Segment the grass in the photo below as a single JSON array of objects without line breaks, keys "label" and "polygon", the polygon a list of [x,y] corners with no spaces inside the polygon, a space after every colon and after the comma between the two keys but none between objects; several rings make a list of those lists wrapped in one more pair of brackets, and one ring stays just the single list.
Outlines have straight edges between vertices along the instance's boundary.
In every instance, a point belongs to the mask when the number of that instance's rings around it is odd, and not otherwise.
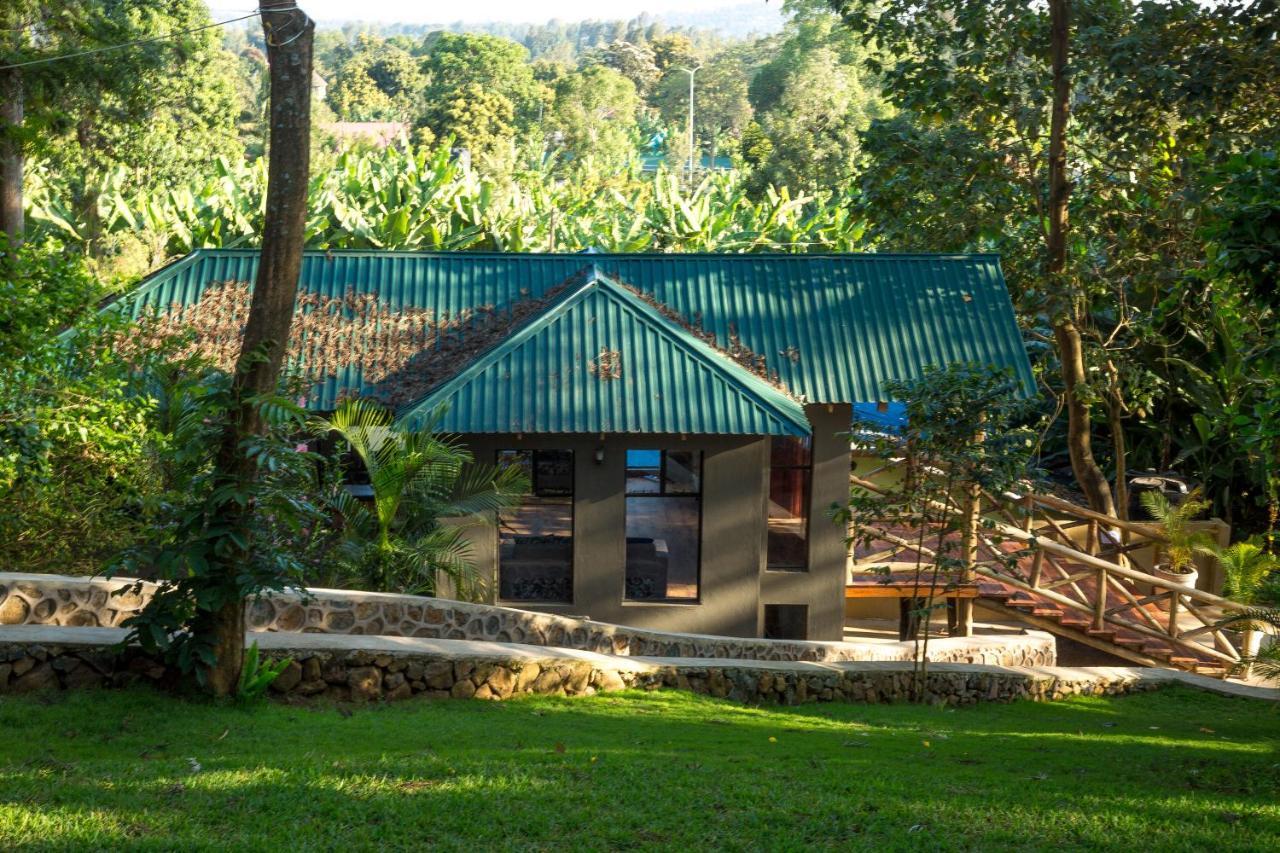
[{"label": "grass", "polygon": [[0,848],[289,849],[649,849],[653,848],[951,850],[1027,849],[1274,850],[1280,834],[1280,713],[1271,705],[1174,688],[1130,697],[948,710],[910,706],[811,705],[798,708],[752,708],[675,692],[613,694],[586,699],[524,698],[503,703],[417,701],[363,709],[268,704],[245,709],[187,701],[144,690],[0,698]]}]

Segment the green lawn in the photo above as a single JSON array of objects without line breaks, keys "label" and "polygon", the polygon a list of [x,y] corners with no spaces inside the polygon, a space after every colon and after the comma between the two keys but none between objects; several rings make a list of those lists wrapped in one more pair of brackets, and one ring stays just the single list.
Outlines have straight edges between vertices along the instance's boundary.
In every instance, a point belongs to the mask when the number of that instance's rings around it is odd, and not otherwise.
[{"label": "green lawn", "polygon": [[503,703],[417,701],[351,711],[330,706],[217,707],[141,690],[0,699],[0,847],[192,849],[196,848],[319,849],[502,848],[949,849],[1275,850],[1280,842],[1280,713],[1272,706],[1179,689],[1131,697],[948,710],[903,706],[813,705],[792,709],[756,709],[674,692],[615,694],[584,699],[524,698]]}]

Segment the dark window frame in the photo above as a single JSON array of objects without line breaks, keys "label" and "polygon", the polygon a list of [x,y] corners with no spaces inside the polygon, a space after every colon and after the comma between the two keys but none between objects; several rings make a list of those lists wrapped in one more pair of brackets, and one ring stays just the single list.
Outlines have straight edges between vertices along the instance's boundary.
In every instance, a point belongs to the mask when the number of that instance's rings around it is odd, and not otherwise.
[{"label": "dark window frame", "polygon": [[[495,465],[500,465],[504,454],[529,454],[530,479],[529,492],[522,498],[537,498],[565,499],[569,509],[568,518],[569,540],[569,594],[567,599],[512,598],[502,596],[501,509],[495,515],[495,532],[496,544],[494,565],[495,571],[495,600],[499,602],[528,605],[572,605],[576,595],[576,487],[577,455],[572,448],[511,448],[503,447],[494,450]],[[566,453],[570,459],[570,487],[567,495],[562,490],[552,489],[539,493],[538,456],[544,453]]]},{"label": "dark window frame", "polygon": [[[761,635],[765,639],[799,641],[808,641],[809,604],[764,603],[763,608],[763,621]],[[798,623],[801,627],[800,636],[783,636],[788,632],[784,629],[798,616]]]},{"label": "dark window frame", "polygon": [[[701,603],[704,511],[703,496],[705,454],[703,450],[673,450],[640,447],[624,449],[624,487],[623,491],[624,511],[623,537],[624,547],[624,574],[623,603],[631,605],[662,604],[675,605],[692,605]],[[697,508],[696,553],[696,595],[686,598],[632,598],[627,596],[625,583],[627,571],[625,550],[627,535],[627,501],[633,498],[639,498],[659,500],[666,499],[695,499]],[[631,470],[641,470],[625,463],[625,454],[630,451],[645,451],[660,453],[658,472],[658,490],[650,492],[635,492],[627,490],[627,479]],[[690,453],[696,458],[697,478],[697,491],[668,491],[667,463],[669,453]]]},{"label": "dark window frame", "polygon": [[801,465],[791,464],[775,465],[773,461],[773,440],[769,442],[770,461],[769,468],[769,481],[766,488],[766,502],[771,498],[774,470],[789,471],[799,470],[806,473],[805,484],[803,495],[803,560],[799,563],[770,563],[768,540],[768,529],[769,519],[767,511],[765,521],[766,526],[765,565],[766,571],[793,573],[802,573],[810,571],[812,510],[813,506],[812,494],[814,482],[812,437],[806,436],[802,440],[805,444],[806,463]]}]

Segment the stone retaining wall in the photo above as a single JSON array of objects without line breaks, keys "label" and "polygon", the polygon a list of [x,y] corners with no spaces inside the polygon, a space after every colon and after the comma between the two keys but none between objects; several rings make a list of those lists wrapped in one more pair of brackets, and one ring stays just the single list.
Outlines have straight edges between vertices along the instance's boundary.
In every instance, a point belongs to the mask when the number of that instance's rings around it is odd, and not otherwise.
[{"label": "stone retaining wall", "polygon": [[[413,697],[499,699],[528,694],[579,696],[631,688],[672,688],[749,703],[793,705],[810,702],[893,702],[907,700],[911,676],[910,665],[884,662],[848,662],[829,664],[701,661],[632,658],[607,661],[549,656],[529,647],[520,648],[520,655],[503,657],[464,648],[446,654],[372,648],[328,649],[308,648],[273,648],[264,652],[264,658],[291,661],[271,690],[280,697],[309,697],[346,702],[394,701]],[[979,702],[1044,701],[1075,695],[1113,695],[1153,689],[1170,682],[1152,671],[1124,668],[1056,672],[1050,669],[1016,669],[942,664],[933,666],[927,680],[927,702],[965,706]],[[8,638],[16,629],[0,629],[0,694],[19,694],[44,690],[126,686],[138,683],[162,684],[173,680],[164,665],[133,649],[116,658],[102,644],[17,642]],[[460,647],[486,645],[463,642]]]},{"label": "stone retaining wall", "polygon": [[[247,624],[255,632],[321,633],[486,641],[577,649],[612,655],[788,661],[911,660],[911,644],[787,641],[661,632],[530,611],[426,597],[342,590],[312,589],[268,595],[247,605]],[[52,625],[70,627],[116,627],[143,607],[153,586],[145,583],[142,593],[112,594],[133,582],[49,575],[0,573],[0,625]],[[1012,666],[1053,666],[1056,662],[1056,645],[1051,635],[1029,630],[1017,635],[979,638],[947,638],[930,642],[931,661]]]}]

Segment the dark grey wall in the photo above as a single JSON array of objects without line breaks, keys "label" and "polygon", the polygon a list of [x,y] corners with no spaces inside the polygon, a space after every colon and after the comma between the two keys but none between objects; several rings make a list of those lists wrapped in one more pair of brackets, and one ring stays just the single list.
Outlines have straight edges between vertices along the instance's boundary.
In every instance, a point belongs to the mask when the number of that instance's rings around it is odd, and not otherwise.
[{"label": "dark grey wall", "polygon": [[763,626],[765,604],[804,604],[808,606],[808,639],[829,641],[842,640],[844,619],[844,594],[846,563],[845,532],[827,515],[831,504],[848,501],[850,461],[848,434],[852,413],[848,404],[812,404],[806,406],[806,414],[813,427],[813,473],[809,525],[809,559],[807,572],[781,572],[765,570],[762,561],[760,573],[761,593],[759,609],[761,626]]},{"label": "dark grey wall", "polygon": [[[769,442],[758,437],[653,435],[471,435],[464,438],[479,462],[492,463],[498,449],[569,449],[575,452],[574,557],[574,599],[571,605],[511,603],[521,607],[652,629],[752,637],[762,634],[763,602],[809,605],[809,639],[839,640],[843,625],[844,535],[825,515],[827,505],[848,495],[848,440],[835,439],[835,432],[848,430],[850,406],[809,406],[809,416],[815,427],[813,496],[810,526],[810,573],[764,572]],[[625,566],[625,450],[630,449],[703,450],[701,574],[699,599],[696,603],[632,602],[623,601]],[[490,590],[496,590],[497,532],[493,527],[475,527],[470,534],[481,571]],[[596,450],[604,449],[603,462],[595,462]]]}]

